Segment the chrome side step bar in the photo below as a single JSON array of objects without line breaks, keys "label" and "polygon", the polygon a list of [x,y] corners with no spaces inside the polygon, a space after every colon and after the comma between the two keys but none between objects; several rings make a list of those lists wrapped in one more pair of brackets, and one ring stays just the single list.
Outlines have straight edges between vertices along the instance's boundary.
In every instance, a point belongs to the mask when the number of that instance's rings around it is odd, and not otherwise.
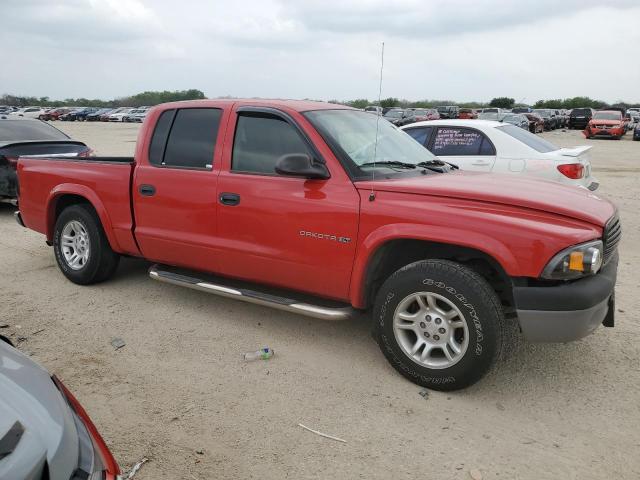
[{"label": "chrome side step bar", "polygon": [[150,267],[149,272],[149,278],[162,282],[185,287],[225,297],[274,308],[311,317],[325,320],[338,321],[350,319],[356,311],[350,307],[328,307],[316,305],[284,297],[261,292],[245,288],[231,287],[170,271],[170,267],[165,267],[157,264]]}]

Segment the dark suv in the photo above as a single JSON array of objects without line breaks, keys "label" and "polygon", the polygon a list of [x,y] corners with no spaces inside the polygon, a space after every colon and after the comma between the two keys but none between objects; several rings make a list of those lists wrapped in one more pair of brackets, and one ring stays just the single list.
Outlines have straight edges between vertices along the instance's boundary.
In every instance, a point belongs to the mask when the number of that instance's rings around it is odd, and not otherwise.
[{"label": "dark suv", "polygon": [[460,110],[459,106],[437,106],[437,110],[442,120],[443,119],[455,119],[459,117],[459,110]]},{"label": "dark suv", "polygon": [[570,129],[583,129],[587,126],[593,115],[594,111],[592,108],[574,108],[571,112],[568,125]]}]

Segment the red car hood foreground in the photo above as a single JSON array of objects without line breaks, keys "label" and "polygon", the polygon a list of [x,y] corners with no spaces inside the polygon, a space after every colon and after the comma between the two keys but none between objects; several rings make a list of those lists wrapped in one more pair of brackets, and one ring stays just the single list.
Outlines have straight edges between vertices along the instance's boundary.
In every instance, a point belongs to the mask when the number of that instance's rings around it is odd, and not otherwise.
[{"label": "red car hood foreground", "polygon": [[519,176],[457,171],[452,173],[428,175],[403,179],[396,179],[356,182],[358,190],[386,191],[410,194],[457,198],[515,206],[547,212],[582,220],[603,227],[615,212],[615,207],[609,202],[582,188],[567,186],[554,182]]}]

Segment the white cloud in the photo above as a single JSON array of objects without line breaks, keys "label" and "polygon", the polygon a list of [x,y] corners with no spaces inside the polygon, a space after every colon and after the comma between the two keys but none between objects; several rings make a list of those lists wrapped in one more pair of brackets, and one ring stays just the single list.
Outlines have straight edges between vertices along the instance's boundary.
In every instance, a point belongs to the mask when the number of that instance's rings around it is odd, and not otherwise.
[{"label": "white cloud", "polygon": [[381,40],[386,42],[386,62],[383,95],[414,99],[435,98],[462,100],[484,100],[504,95],[532,102],[540,98],[586,95],[607,100],[640,101],[640,71],[634,52],[640,42],[640,6],[636,1],[618,0],[614,5],[592,0],[517,2],[510,0],[304,0],[245,0],[235,3],[219,0],[0,0],[0,16],[3,20],[0,41],[3,46],[3,67],[0,71],[0,86],[5,92],[59,97],[81,96],[111,98],[151,89],[201,88],[210,96],[224,95],[329,99],[376,98]]}]

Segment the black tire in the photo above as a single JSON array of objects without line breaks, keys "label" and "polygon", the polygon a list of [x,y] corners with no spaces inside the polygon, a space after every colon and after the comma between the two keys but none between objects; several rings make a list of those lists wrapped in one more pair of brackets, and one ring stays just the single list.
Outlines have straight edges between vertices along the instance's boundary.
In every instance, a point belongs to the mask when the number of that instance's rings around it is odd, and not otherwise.
[{"label": "black tire", "polygon": [[[398,270],[385,281],[377,295],[374,308],[374,335],[384,355],[394,368],[413,383],[435,390],[446,391],[462,389],[475,383],[486,374],[499,356],[502,348],[504,324],[504,316],[500,301],[485,279],[471,269],[454,262],[443,260],[425,260],[413,263]],[[398,341],[394,332],[394,318],[397,308],[407,297],[418,292],[433,293],[443,297],[461,312],[468,331],[468,344],[465,351],[456,363],[444,368],[431,368],[411,358]],[[421,328],[426,324],[420,321]]]},{"label": "black tire", "polygon": [[[57,219],[54,230],[53,243],[55,258],[60,269],[67,278],[74,283],[82,285],[95,284],[106,280],[112,276],[118,267],[120,256],[112,250],[110,246],[99,219],[95,211],[90,205],[82,204],[77,204],[64,209]],[[86,263],[76,270],[71,267],[65,258],[61,243],[62,233],[66,225],[73,221],[79,222],[87,232],[89,240],[89,254]]]}]

